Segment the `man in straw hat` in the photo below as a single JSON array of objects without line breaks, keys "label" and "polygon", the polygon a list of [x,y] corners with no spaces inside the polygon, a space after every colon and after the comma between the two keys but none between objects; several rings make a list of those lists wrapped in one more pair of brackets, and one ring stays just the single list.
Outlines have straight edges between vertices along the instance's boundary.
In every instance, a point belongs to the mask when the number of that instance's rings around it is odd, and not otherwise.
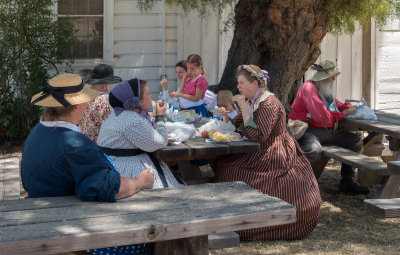
[{"label": "man in straw hat", "polygon": [[[322,62],[318,65],[314,64],[312,68],[317,71],[310,80],[306,81],[300,88],[292,105],[292,110],[289,116],[290,120],[299,120],[304,122],[308,122],[308,127],[305,133],[298,141],[298,142],[314,169],[317,168],[319,159],[322,154],[322,145],[334,145],[348,149],[357,152],[361,152],[362,148],[362,142],[360,137],[356,134],[340,130],[337,130],[338,122],[346,116],[354,114],[358,108],[348,103],[343,103],[333,97],[334,87],[334,83],[336,76],[340,74],[335,65],[332,61],[327,60]],[[354,170],[350,165],[342,164],[341,173],[342,178],[340,184],[339,189],[344,192],[363,193],[365,194],[369,192],[369,188],[358,184],[354,179]]]},{"label": "man in straw hat", "polygon": [[89,84],[91,88],[100,92],[100,95],[92,101],[88,103],[86,112],[79,122],[78,124],[83,134],[87,136],[96,143],[100,130],[101,126],[105,120],[109,115],[112,111],[112,107],[110,106],[109,101],[108,93],[111,88],[112,84],[118,83],[123,80],[119,77],[114,75],[113,69],[110,65],[104,64],[99,64],[94,67],[93,71],[91,71],[89,79],[84,80],[85,84]]},{"label": "man in straw hat", "polygon": [[133,179],[120,177],[113,164],[106,155],[102,153],[95,143],[81,133],[77,123],[83,115],[86,109],[86,104],[97,97],[100,93],[83,85],[81,77],[74,74],[62,74],[51,79],[48,86],[40,93],[32,97],[32,104],[44,107],[40,122],[33,129],[24,143],[22,158],[21,172],[23,187],[28,193],[29,197],[42,197],[75,195],[81,200],[104,201],[112,202],[119,199],[131,196],[142,189],[153,187],[154,175],[147,169],[139,174],[138,178]]}]

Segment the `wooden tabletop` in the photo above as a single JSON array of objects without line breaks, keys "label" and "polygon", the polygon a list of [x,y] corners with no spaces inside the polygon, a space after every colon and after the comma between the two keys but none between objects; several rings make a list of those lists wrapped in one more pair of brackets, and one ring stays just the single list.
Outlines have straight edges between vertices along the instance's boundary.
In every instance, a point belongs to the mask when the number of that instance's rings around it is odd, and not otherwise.
[{"label": "wooden tabletop", "polygon": [[378,120],[366,120],[354,119],[346,117],[343,122],[348,125],[354,126],[360,129],[372,132],[389,135],[395,138],[400,139],[400,115],[396,114],[386,113],[379,111],[374,111],[378,118]]},{"label": "wooden tabletop", "polygon": [[260,150],[260,144],[251,141],[246,139],[245,140],[227,143],[207,142],[205,138],[199,137],[195,137],[184,142],[180,144],[176,144],[170,145],[166,148],[158,151],[156,153],[159,157],[164,159],[179,158],[201,156],[205,156],[209,155],[216,156],[232,154],[243,153],[249,153],[256,152]]},{"label": "wooden tabletop", "polygon": [[73,197],[63,197],[24,199],[5,201],[0,201],[0,254],[47,254],[139,243],[164,241],[203,235],[261,227],[291,223],[296,221],[296,211],[295,207],[277,198],[271,197],[251,188],[242,182],[197,185],[171,189],[142,191],[132,197],[113,203],[87,202],[81,201]]}]

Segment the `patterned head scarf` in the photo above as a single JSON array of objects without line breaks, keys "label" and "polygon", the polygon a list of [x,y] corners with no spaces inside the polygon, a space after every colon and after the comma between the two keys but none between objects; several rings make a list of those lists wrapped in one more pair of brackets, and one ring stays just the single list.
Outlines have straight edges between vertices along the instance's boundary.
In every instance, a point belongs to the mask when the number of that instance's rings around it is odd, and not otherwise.
[{"label": "patterned head scarf", "polygon": [[[250,75],[257,79],[258,80],[260,84],[260,88],[266,88],[268,83],[270,82],[270,78],[267,71],[263,70],[261,70],[258,66],[252,65],[242,65],[238,67],[239,70],[243,69],[250,73]],[[257,71],[258,70],[260,71]]]},{"label": "patterned head scarf", "polygon": [[141,109],[140,104],[140,93],[141,95],[140,87],[140,83],[139,79],[135,78],[128,81],[123,82],[115,86],[110,92],[109,97],[109,101],[110,105],[114,108],[114,112],[117,116],[126,110],[131,110],[138,109],[140,110],[140,114],[144,117],[151,123],[154,128],[156,124],[152,122],[150,116],[146,110]]}]

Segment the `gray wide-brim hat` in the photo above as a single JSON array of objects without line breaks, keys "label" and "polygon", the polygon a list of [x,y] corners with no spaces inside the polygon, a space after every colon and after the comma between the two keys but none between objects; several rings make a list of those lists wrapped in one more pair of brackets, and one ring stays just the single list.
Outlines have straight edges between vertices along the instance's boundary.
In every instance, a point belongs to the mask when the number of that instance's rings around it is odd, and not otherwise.
[{"label": "gray wide-brim hat", "polygon": [[91,74],[90,78],[89,78],[85,80],[85,84],[113,84],[122,82],[121,78],[117,76],[114,76],[113,68],[109,65],[105,64],[100,64],[95,66]]},{"label": "gray wide-brim hat", "polygon": [[319,64],[313,64],[312,69],[316,70],[317,72],[314,74],[310,80],[313,81],[321,81],[331,77],[336,76],[340,74],[340,71],[336,69],[336,68],[335,64],[331,61],[329,60],[327,60],[322,62],[318,65]]}]

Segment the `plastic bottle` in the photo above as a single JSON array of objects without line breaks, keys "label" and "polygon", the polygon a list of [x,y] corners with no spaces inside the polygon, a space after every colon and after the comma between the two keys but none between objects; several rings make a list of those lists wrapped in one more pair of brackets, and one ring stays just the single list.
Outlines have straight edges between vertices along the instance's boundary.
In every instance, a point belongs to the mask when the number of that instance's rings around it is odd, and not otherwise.
[{"label": "plastic bottle", "polygon": [[359,108],[360,109],[361,109],[365,106],[366,102],[363,96],[360,101]]},{"label": "plastic bottle", "polygon": [[178,110],[174,110],[172,116],[172,122],[178,122],[179,120],[179,111]]},{"label": "plastic bottle", "polygon": [[220,120],[222,119],[221,116],[217,115],[216,112],[216,110],[220,107],[216,106],[215,107],[215,111],[214,112],[213,119]]},{"label": "plastic bottle", "polygon": [[152,112],[153,112],[152,116],[155,117],[156,111],[156,102],[154,101],[152,101],[152,109],[153,107]]},{"label": "plastic bottle", "polygon": [[179,99],[176,97],[174,97],[173,100],[173,109],[174,111],[177,110],[179,111]]},{"label": "plastic bottle", "polygon": [[165,101],[162,90],[160,93],[159,91],[158,100]]}]

